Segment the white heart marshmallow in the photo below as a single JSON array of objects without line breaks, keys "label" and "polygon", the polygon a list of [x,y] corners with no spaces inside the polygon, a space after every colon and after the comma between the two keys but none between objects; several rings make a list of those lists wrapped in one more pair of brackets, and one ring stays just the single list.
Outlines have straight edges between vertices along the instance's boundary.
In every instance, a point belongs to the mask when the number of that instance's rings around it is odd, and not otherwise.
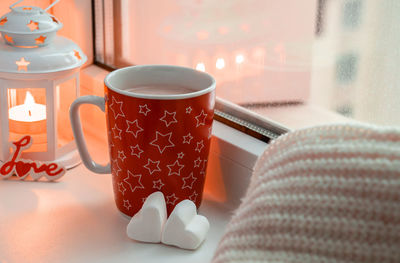
[{"label": "white heart marshmallow", "polygon": [[177,205],[174,209],[166,222],[162,236],[161,242],[165,244],[180,247],[180,248],[193,250],[199,247],[204,240],[208,232],[210,226],[209,222],[205,216],[197,215],[196,206],[192,201],[188,200],[184,200]]},{"label": "white heart marshmallow", "polygon": [[130,222],[127,227],[127,235],[132,239],[139,241],[153,243],[160,243],[161,239],[162,231],[164,227],[167,217],[166,206],[164,196],[162,192],[155,192],[148,196],[142,207],[140,211],[133,216]]}]

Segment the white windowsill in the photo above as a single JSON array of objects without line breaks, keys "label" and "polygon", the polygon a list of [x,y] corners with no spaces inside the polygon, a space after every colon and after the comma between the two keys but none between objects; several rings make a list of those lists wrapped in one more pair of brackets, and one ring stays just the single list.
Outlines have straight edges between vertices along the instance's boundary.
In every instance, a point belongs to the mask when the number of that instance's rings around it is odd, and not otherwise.
[{"label": "white windowsill", "polygon": [[272,107],[268,107],[260,109],[252,109],[256,112],[261,115],[266,116],[270,119],[284,126],[291,130],[294,130],[312,126],[325,124],[344,123],[356,122],[355,120],[345,117],[332,111],[327,110],[322,108],[318,106],[305,103],[305,104],[292,105],[284,106]]}]

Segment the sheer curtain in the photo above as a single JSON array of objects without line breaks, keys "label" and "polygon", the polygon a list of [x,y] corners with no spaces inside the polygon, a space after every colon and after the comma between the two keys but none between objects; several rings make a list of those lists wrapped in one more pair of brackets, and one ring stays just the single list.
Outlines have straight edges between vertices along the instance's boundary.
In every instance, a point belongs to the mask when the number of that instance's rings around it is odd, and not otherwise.
[{"label": "sheer curtain", "polygon": [[400,5],[400,1],[396,0],[322,0],[319,7],[320,21],[313,47],[313,67],[312,76],[311,103],[319,105],[357,120],[378,124],[391,125],[400,125]]}]

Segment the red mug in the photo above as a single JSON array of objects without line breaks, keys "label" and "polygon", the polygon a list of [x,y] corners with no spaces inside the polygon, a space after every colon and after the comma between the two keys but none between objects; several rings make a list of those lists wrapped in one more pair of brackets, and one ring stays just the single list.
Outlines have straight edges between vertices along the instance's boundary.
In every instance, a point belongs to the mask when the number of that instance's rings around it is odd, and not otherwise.
[{"label": "red mug", "polygon": [[[205,173],[207,165],[215,100],[215,81],[212,76],[202,72],[188,68],[164,65],[129,66],[112,72],[105,78],[105,97],[91,96],[83,96],[74,101],[70,109],[70,117],[73,131],[79,152],[83,162],[88,169],[96,173],[105,174],[111,173],[116,204],[119,210],[124,214],[131,216],[138,212],[147,196],[154,192],[159,191],[163,192],[166,200],[168,215],[181,200],[190,199],[199,207],[201,203],[205,179]],[[100,165],[93,161],[88,152],[82,131],[78,110],[82,104],[94,104],[106,113],[109,149],[111,164],[104,166]],[[183,86],[190,89],[180,93],[179,88]],[[142,87],[142,92],[137,92],[131,87]],[[153,85],[161,90],[151,91]]]}]

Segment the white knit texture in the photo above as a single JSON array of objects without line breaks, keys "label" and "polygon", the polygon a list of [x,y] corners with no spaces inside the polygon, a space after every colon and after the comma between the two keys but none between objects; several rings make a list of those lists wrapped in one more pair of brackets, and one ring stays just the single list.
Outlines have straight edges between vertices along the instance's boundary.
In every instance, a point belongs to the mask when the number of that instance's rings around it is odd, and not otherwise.
[{"label": "white knit texture", "polygon": [[400,130],[393,128],[381,128],[373,126],[353,125],[334,125],[317,127],[296,131],[282,136],[272,143],[257,163],[247,194],[228,226],[214,257],[213,262],[298,262],[367,263],[400,262]]}]

